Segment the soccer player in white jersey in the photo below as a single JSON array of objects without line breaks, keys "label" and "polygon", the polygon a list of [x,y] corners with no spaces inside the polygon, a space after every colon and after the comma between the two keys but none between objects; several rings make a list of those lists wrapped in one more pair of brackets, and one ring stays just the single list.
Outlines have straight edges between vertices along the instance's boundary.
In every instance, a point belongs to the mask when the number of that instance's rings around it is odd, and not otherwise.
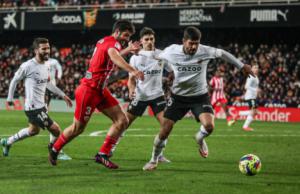
[{"label": "soccer player in white jersey", "polygon": [[228,110],[227,106],[227,102],[228,102],[225,96],[224,89],[224,82],[223,78],[225,69],[222,66],[216,69],[218,70],[216,71],[214,76],[211,79],[209,83],[212,89],[211,99],[211,103],[214,109],[215,109],[217,105],[221,105],[221,106],[225,113],[228,126],[232,126],[236,121],[236,117],[231,116]]},{"label": "soccer player in white jersey", "polygon": [[38,134],[41,128],[47,128],[50,133],[57,137],[58,137],[61,131],[60,126],[50,118],[47,112],[45,101],[45,94],[46,88],[63,98],[68,106],[71,107],[72,103],[71,99],[67,96],[58,88],[49,82],[49,67],[44,62],[48,60],[50,53],[50,47],[48,39],[44,38],[36,38],[33,43],[34,53],[35,51],[35,57],[23,63],[15,74],[10,84],[9,89],[7,100],[8,105],[13,105],[13,98],[16,87],[19,81],[24,80],[25,90],[25,113],[28,118],[29,126],[20,130],[20,131],[10,137],[1,139],[1,143],[3,147],[3,155],[8,156],[11,146],[16,142],[24,139],[28,137],[34,136]]},{"label": "soccer player in white jersey", "polygon": [[195,27],[188,27],[184,30],[183,41],[183,45],[174,44],[168,47],[156,57],[166,61],[171,65],[174,72],[174,79],[171,91],[172,93],[170,98],[167,103],[167,107],[164,116],[163,124],[158,135],[155,137],[151,160],[143,167],[143,170],[155,170],[158,164],[158,158],[166,144],[166,140],[171,132],[174,125],[178,120],[182,119],[187,112],[191,110],[196,120],[201,122],[201,126],[199,131],[196,135],[196,140],[199,145],[199,152],[201,156],[205,158],[208,157],[208,147],[204,138],[210,135],[214,128],[214,112],[209,99],[206,79],[207,65],[210,59],[221,58],[230,63],[234,64],[239,69],[243,69],[248,74],[253,74],[249,65],[245,65],[232,55],[224,50],[211,47],[200,44],[201,32]]},{"label": "soccer player in white jersey", "polygon": [[258,65],[253,65],[252,68],[252,70],[255,75],[255,77],[248,77],[246,81],[245,87],[246,91],[244,98],[247,103],[248,103],[250,111],[240,111],[239,114],[241,116],[247,116],[247,117],[243,126],[243,130],[248,131],[253,131],[253,128],[249,127],[254,118],[257,114],[257,105],[256,100],[259,89],[259,80],[257,76],[258,76],[259,69]]},{"label": "soccer player in white jersey", "polygon": [[[166,103],[163,90],[162,81],[164,66],[159,60],[151,58],[143,55],[152,54],[158,55],[162,51],[155,48],[155,33],[152,28],[144,27],[140,32],[140,40],[143,48],[138,55],[133,55],[130,59],[130,64],[135,68],[140,71],[144,72],[144,81],[137,80],[131,75],[129,75],[128,83],[129,95],[131,101],[129,105],[127,110],[126,115],[129,121],[128,128],[134,120],[138,117],[142,116],[148,106],[151,107],[160,125],[162,125],[163,117],[163,112],[166,106]],[[158,158],[158,162],[171,162],[161,154]],[[115,149],[117,144],[112,148],[112,153]],[[168,71],[172,71],[166,66],[165,69]],[[118,141],[120,141],[120,137]]]}]

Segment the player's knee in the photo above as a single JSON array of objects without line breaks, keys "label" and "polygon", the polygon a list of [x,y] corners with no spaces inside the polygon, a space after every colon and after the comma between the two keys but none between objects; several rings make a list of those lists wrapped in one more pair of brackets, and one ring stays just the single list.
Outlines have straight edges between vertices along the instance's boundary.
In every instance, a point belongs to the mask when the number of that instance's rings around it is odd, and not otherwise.
[{"label": "player's knee", "polygon": [[202,126],[205,128],[208,133],[212,133],[214,129],[214,124],[212,123],[207,123]]},{"label": "player's knee", "polygon": [[40,133],[38,132],[40,131],[39,127],[33,127],[29,128],[29,134],[30,136],[34,136]]},{"label": "player's knee", "polygon": [[116,122],[117,128],[123,130],[127,128],[129,124],[129,122],[126,116],[122,116],[121,118],[120,116]]}]

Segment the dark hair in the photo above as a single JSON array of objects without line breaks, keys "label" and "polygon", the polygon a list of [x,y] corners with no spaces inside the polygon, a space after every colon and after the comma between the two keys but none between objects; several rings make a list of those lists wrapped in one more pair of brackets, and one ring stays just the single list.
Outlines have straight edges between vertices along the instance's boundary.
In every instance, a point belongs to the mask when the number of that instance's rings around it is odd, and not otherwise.
[{"label": "dark hair", "polygon": [[153,29],[148,27],[143,27],[145,28],[142,28],[139,35],[140,35],[140,39],[141,38],[146,35],[155,35],[155,33]]},{"label": "dark hair", "polygon": [[200,40],[201,38],[201,33],[199,29],[193,26],[188,26],[190,27],[185,28],[184,32],[183,39],[188,40]]},{"label": "dark hair", "polygon": [[112,32],[116,32],[114,31],[119,30],[121,32],[123,32],[127,30],[133,34],[135,33],[135,28],[133,24],[128,20],[118,20],[114,23],[113,27]]},{"label": "dark hair", "polygon": [[34,49],[38,49],[40,44],[44,44],[49,43],[49,40],[47,38],[43,38],[40,37],[36,38],[35,38],[33,42],[33,46],[32,44],[33,48]]}]

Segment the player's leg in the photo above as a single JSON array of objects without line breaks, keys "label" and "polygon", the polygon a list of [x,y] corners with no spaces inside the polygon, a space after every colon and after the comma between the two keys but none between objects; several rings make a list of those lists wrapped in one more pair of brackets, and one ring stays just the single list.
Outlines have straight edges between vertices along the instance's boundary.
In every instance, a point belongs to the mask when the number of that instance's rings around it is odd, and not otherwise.
[{"label": "player's leg", "polygon": [[[155,115],[155,117],[159,123],[161,127],[162,127],[164,119],[164,110],[166,106],[166,102],[163,96],[156,99],[151,103],[151,107]],[[158,158],[158,162],[163,163],[170,163],[171,161],[166,158],[163,154],[163,150]],[[167,140],[166,138],[165,144],[167,144]]]},{"label": "player's leg", "polygon": [[95,157],[95,161],[102,164],[106,167],[111,169],[115,169],[119,166],[115,164],[109,160],[109,153],[110,155],[112,149],[116,144],[119,138],[128,126],[128,120],[124,112],[119,104],[118,104],[114,106],[109,108],[103,109],[102,112],[111,119],[113,123],[112,124],[108,132],[107,133],[104,143],[103,143]]},{"label": "player's leg", "polygon": [[[115,150],[116,150],[117,146],[120,142],[121,140],[125,135],[125,131],[126,132],[125,130],[118,139],[115,145],[114,144],[109,155],[107,156],[112,157]],[[127,128],[129,128],[129,127],[134,121],[137,117],[137,116],[132,114],[128,112],[125,113],[128,120],[128,124]]]},{"label": "player's leg", "polygon": [[205,139],[207,137],[213,132],[214,126],[214,115],[210,113],[202,113],[201,115],[200,113],[199,119],[201,123],[200,129],[196,135],[196,140],[199,145],[199,152],[201,156],[205,158],[208,157],[208,147],[206,142]]},{"label": "player's leg", "polygon": [[[134,99],[129,103],[128,108],[126,113],[125,113],[128,120],[128,124],[127,128],[129,128],[129,127],[134,120],[138,117],[142,116],[148,105],[148,103],[147,102],[139,101],[135,99]],[[110,152],[109,157],[111,157],[117,146],[121,140],[124,135],[125,135],[125,130],[120,137],[118,139],[116,144],[112,146],[111,153]],[[105,115],[108,116],[109,118],[109,115]]]},{"label": "player's leg", "polygon": [[[50,142],[48,146],[52,148],[53,145],[59,136],[62,132],[62,131],[59,125],[54,121],[52,125],[48,128],[48,130],[50,133]],[[60,150],[58,157],[59,160],[71,160],[72,158],[65,153],[64,154],[63,150]]]},{"label": "player's leg", "polygon": [[210,103],[209,97],[207,96],[203,96],[203,100],[202,100],[201,104],[194,104],[192,108],[191,107],[192,112],[197,120],[201,122],[201,126],[200,129],[196,135],[196,140],[199,145],[199,152],[201,156],[205,158],[208,157],[208,147],[205,138],[209,136],[213,131],[214,127],[214,111]]},{"label": "player's leg", "polygon": [[25,139],[26,138],[33,136],[39,133],[40,129],[40,127],[34,124],[29,123],[29,126],[26,128],[24,128],[19,131],[15,134],[7,138],[2,138],[1,140],[1,144],[3,147],[3,156],[7,156],[9,155],[9,151],[12,145],[17,142]]},{"label": "player's leg", "polygon": [[157,135],[156,136],[154,140],[153,147],[152,155],[150,161],[144,165],[143,170],[147,171],[151,171],[156,169],[157,168],[159,156],[161,156],[164,148],[165,148],[167,140],[168,137],[172,130],[175,123],[176,122],[167,118],[164,118],[163,121],[159,134]]},{"label": "player's leg", "polygon": [[58,154],[64,146],[72,140],[83,132],[97,104],[99,103],[100,99],[96,92],[87,87],[83,86],[80,85],[76,90],[75,94],[76,104],[74,118],[73,123],[69,126],[60,134],[58,138],[53,145],[52,147],[51,143],[48,148],[49,148],[49,161],[52,165],[56,165],[58,163],[56,162]]},{"label": "player's leg", "polygon": [[186,113],[191,109],[187,108],[181,108],[184,106],[179,106],[179,103],[176,103],[174,99],[170,98],[167,104],[167,107],[165,112],[164,113],[164,117],[162,120],[162,124],[158,135],[155,137],[154,142],[152,154],[150,161],[144,165],[143,170],[151,171],[156,169],[158,164],[158,157],[161,155],[166,144],[166,141],[172,130],[175,123],[179,120],[183,118]]},{"label": "player's leg", "polygon": [[257,108],[256,102],[253,98],[252,100],[249,100],[248,102],[250,110],[248,113],[247,117],[244,123],[243,128],[244,131],[253,131],[253,128],[250,127],[250,125],[254,119],[254,118],[257,113],[256,106]]}]

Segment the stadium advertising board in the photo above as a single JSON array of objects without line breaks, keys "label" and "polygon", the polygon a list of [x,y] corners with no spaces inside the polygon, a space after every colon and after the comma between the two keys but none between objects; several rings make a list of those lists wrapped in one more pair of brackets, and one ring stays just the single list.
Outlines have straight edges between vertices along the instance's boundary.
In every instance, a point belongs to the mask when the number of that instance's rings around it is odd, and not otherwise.
[{"label": "stadium advertising board", "polygon": [[146,26],[150,26],[156,29],[178,29],[190,25],[194,25],[203,28],[207,28],[252,27],[283,27],[300,26],[299,18],[300,6],[295,5],[291,6],[267,6],[245,7],[233,7],[187,8],[153,9],[133,9],[103,10],[95,9],[91,10],[42,12],[21,12],[1,13],[1,30],[61,30],[80,30],[88,28],[97,30],[106,29],[111,29],[113,23],[119,19],[126,19],[130,20],[139,28]]},{"label": "stadium advertising board", "polygon": [[22,24],[21,14],[22,13],[18,12],[13,11],[15,12],[0,13],[0,31],[7,30],[18,30],[22,29],[23,23]]}]

